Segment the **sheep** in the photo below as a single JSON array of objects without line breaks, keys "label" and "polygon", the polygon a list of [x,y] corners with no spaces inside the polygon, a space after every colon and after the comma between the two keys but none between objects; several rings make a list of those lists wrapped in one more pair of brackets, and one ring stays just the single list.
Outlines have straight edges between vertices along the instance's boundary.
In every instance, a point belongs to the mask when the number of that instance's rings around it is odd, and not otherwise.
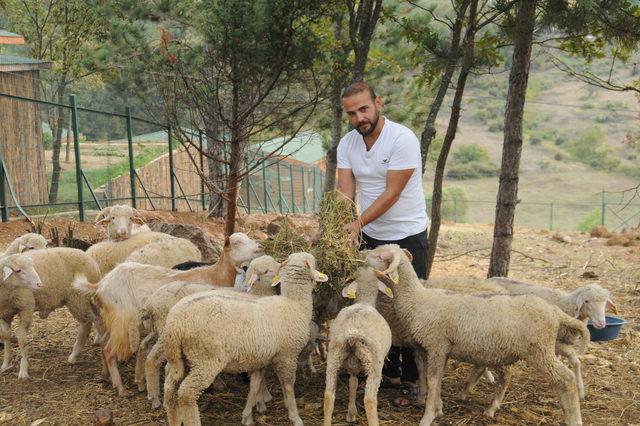
[{"label": "sheep", "polygon": [[[150,296],[141,312],[141,318],[147,325],[149,333],[141,344],[138,355],[142,354],[153,338],[158,338],[162,333],[167,315],[172,307],[185,296],[196,293],[213,290],[211,285],[185,282],[173,282],[162,287]],[[215,288],[220,291],[225,290],[236,295],[251,297],[260,297],[274,295],[274,288],[271,284],[273,278],[277,273],[280,266],[271,256],[263,255],[251,261],[247,273],[247,285],[250,293],[245,293],[240,289],[224,287]],[[145,366],[144,366],[147,388],[148,399],[152,402],[152,408],[160,407],[159,390],[159,373],[160,365],[164,360],[161,341],[158,340],[146,357]],[[145,389],[140,380],[139,385],[140,391]],[[263,411],[263,404],[259,404],[259,411]]]},{"label": "sheep", "polygon": [[187,261],[200,261],[202,257],[201,253],[197,247],[190,241],[186,239],[169,236],[169,238],[162,239],[149,243],[133,252],[126,258],[125,262],[134,262],[162,266],[167,268],[171,268],[175,265]]},{"label": "sheep", "polygon": [[[603,329],[606,325],[605,313],[607,308],[617,310],[610,297],[608,290],[597,284],[588,284],[580,287],[570,293],[565,292],[503,277],[494,277],[489,280],[500,286],[511,294],[518,295],[528,294],[537,296],[558,307],[567,314],[585,322],[590,319],[595,329]],[[574,341],[573,336],[561,336],[557,345],[557,353],[563,356],[568,360],[576,379],[580,400],[584,399],[585,395],[584,384],[581,371],[581,362],[571,345]]]},{"label": "sheep", "polygon": [[45,249],[47,245],[47,241],[41,234],[33,233],[28,233],[19,237],[18,237],[13,241],[9,245],[5,250],[2,256],[7,256],[13,254],[17,254],[22,253],[26,251],[40,249]]},{"label": "sheep", "polygon": [[[65,305],[79,324],[78,334],[72,351],[68,358],[68,363],[77,363],[77,358],[89,335],[94,317],[89,298],[76,292],[72,286],[73,280],[82,277],[92,280],[98,280],[100,276],[98,267],[94,260],[81,250],[69,248],[53,248],[44,250],[34,250],[27,253],[9,256],[5,261],[20,259],[28,259],[33,265],[43,284],[42,288],[34,292],[27,292],[24,287],[14,285],[1,293],[6,303],[0,303],[4,308],[0,315],[9,326],[13,315],[19,314],[21,321],[18,336],[18,342],[24,339],[30,328],[33,312],[38,312],[40,317],[44,319],[54,310]],[[28,362],[25,352],[21,346],[22,357],[19,378],[24,379],[28,378]],[[22,280],[17,269],[11,269],[17,274],[13,279]],[[15,275],[4,269],[5,276],[11,277]]]},{"label": "sheep", "polygon": [[[128,262],[120,264],[96,283],[80,279],[74,283],[75,288],[92,296],[105,330],[104,338],[101,344],[105,367],[109,374],[113,385],[121,396],[126,394],[117,366],[117,361],[125,361],[139,348],[141,327],[139,312],[150,295],[164,285],[176,281],[196,282],[222,286],[233,286],[237,265],[252,259],[261,253],[262,247],[242,233],[236,233],[228,237],[219,260],[213,265],[186,271],[173,270],[165,267]],[[136,238],[135,236],[120,243],[124,244]],[[138,364],[138,378],[141,374],[141,364]]]},{"label": "sheep", "polygon": [[42,288],[42,282],[30,257],[16,255],[10,255],[0,259],[0,266],[2,270],[3,278],[0,284],[0,319],[0,336],[4,345],[4,356],[0,371],[3,372],[12,367],[11,360],[11,323],[13,316],[18,315],[20,320],[16,333],[21,356],[20,368],[18,376],[21,379],[28,379],[27,333],[30,326],[35,305],[32,290],[38,290]]},{"label": "sheep", "polygon": [[137,210],[127,205],[117,205],[106,207],[101,210],[96,217],[95,224],[105,226],[108,240],[122,240],[130,238],[134,233],[146,232],[150,229],[144,223]]},{"label": "sheep", "polygon": [[386,355],[391,345],[391,331],[388,324],[375,308],[378,290],[388,295],[392,295],[391,290],[378,280],[372,267],[362,267],[358,269],[355,281],[344,288],[342,296],[355,298],[355,304],[341,310],[333,322],[329,335],[329,349],[326,372],[326,384],[324,396],[324,426],[331,426],[334,404],[338,371],[343,365],[349,374],[349,396],[347,422],[355,422],[357,414],[356,397],[358,382],[358,374],[363,373],[367,376],[364,401],[367,423],[374,426],[378,425],[377,404],[377,393],[382,377],[382,369]]},{"label": "sheep", "polygon": [[[397,245],[384,245],[367,253],[367,263],[382,272],[377,273],[378,277],[394,290],[394,308],[399,318],[406,323],[408,329],[415,340],[427,353],[427,380],[428,392],[425,412],[419,425],[428,426],[442,411],[440,393],[442,376],[447,357],[469,362],[481,367],[498,367],[499,385],[492,404],[484,413],[491,417],[499,407],[510,379],[510,365],[522,359],[546,375],[558,394],[567,425],[582,425],[578,394],[571,371],[559,361],[555,353],[557,336],[566,329],[573,330],[581,336],[581,351],[585,349],[589,334],[584,323],[567,315],[558,308],[535,296],[525,295],[521,296],[454,294],[441,290],[426,289],[421,285],[409,260]],[[399,275],[398,284],[386,275],[396,271]],[[505,323],[502,318],[508,318],[509,322]]]},{"label": "sheep", "polygon": [[[242,415],[242,425],[253,425],[252,413],[263,378],[263,371],[266,366],[273,365],[282,387],[285,405],[290,421],[299,426],[303,424],[298,412],[294,392],[297,358],[308,341],[313,308],[312,299],[313,281],[325,282],[329,278],[315,269],[315,258],[309,253],[294,253],[282,264],[279,274],[282,295],[265,297],[254,300],[243,300],[217,295],[215,291],[196,294],[184,298],[173,307],[167,317],[163,335],[163,341],[167,363],[164,388],[164,402],[169,425],[177,425],[181,422],[190,425],[200,425],[200,419],[197,403],[198,396],[222,372],[230,373],[251,372],[250,390]],[[243,332],[237,333],[240,326]]]}]

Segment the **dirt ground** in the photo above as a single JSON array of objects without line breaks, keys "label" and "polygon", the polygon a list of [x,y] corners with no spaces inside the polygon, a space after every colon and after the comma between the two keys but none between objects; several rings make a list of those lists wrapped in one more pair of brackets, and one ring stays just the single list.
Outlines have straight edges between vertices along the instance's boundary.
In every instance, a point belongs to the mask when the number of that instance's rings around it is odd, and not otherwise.
[{"label": "dirt ground", "polygon": [[[604,239],[590,238],[587,234],[567,233],[569,243],[553,241],[548,231],[517,229],[514,241],[510,276],[568,290],[590,282],[599,282],[609,288],[622,316],[628,321],[617,340],[601,343],[592,342],[582,358],[587,396],[581,405],[584,425],[640,425],[640,247],[606,247]],[[31,380],[18,381],[16,367],[0,375],[0,425],[84,425],[92,423],[95,410],[105,408],[112,410],[117,425],[166,424],[163,410],[153,411],[144,394],[136,391],[133,381],[133,364],[131,360],[120,368],[130,396],[119,398],[115,391],[101,379],[99,353],[95,346],[86,346],[77,365],[69,365],[66,361],[74,340],[76,327],[72,318],[65,309],[60,309],[44,320],[36,318],[31,332],[30,365]],[[562,423],[562,413],[556,398],[545,379],[525,365],[518,365],[511,386],[494,420],[483,418],[482,413],[491,398],[492,386],[483,381],[467,401],[458,401],[453,397],[461,388],[463,379],[469,372],[469,366],[461,365],[455,368],[451,362],[443,384],[444,414],[434,423],[442,425],[533,425]],[[482,277],[486,273],[492,238],[492,227],[473,225],[446,225],[441,231],[440,244],[433,275],[471,275]],[[248,386],[236,377],[224,377],[227,387],[224,391],[207,391],[200,399],[203,424],[214,425],[239,424]],[[298,407],[306,425],[320,425],[322,420],[322,395],[324,384],[324,367],[321,363],[319,373],[299,373],[297,385]],[[420,407],[397,408],[391,403],[396,395],[393,390],[381,389],[379,393],[380,423],[384,425],[410,425],[418,423],[423,413]],[[271,376],[269,382],[274,397],[265,416],[256,416],[256,423],[264,425],[289,425],[279,389]],[[214,235],[221,236],[221,222],[206,221],[200,214],[177,214],[173,221],[203,225]],[[0,247],[4,245],[30,228],[24,221],[0,225]],[[346,414],[346,382],[340,382],[333,424],[344,425]],[[105,235],[90,224],[76,224],[74,235],[96,241]],[[259,228],[273,217],[254,215],[243,223],[248,228]],[[366,425],[360,392],[358,423]],[[63,231],[67,228],[69,220],[55,219],[54,224]],[[312,227],[311,218],[299,215],[296,220]],[[163,219],[171,219],[171,213],[161,213]]]}]

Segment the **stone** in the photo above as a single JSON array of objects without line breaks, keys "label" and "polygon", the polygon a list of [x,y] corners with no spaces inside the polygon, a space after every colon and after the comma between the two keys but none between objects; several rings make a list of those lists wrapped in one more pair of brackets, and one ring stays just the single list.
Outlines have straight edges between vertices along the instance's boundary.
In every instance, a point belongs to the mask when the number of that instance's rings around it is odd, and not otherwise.
[{"label": "stone", "polygon": [[213,240],[208,233],[201,228],[193,225],[185,224],[161,222],[157,222],[149,224],[150,229],[155,232],[159,232],[166,233],[173,236],[186,239],[192,242],[200,251],[202,255],[202,261],[212,263],[217,261],[222,250],[220,245]]}]

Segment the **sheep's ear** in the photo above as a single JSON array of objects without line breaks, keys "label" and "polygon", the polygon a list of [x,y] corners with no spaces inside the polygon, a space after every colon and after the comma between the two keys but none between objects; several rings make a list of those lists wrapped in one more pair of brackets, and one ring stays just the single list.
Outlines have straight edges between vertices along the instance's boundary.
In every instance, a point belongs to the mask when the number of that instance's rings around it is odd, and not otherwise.
[{"label": "sheep's ear", "polygon": [[110,213],[111,207],[105,207],[100,211],[96,217],[95,222],[96,225],[102,225],[106,223],[106,218],[109,213]]},{"label": "sheep's ear", "polygon": [[388,286],[393,287],[395,284],[391,278],[385,274],[384,274],[380,271],[376,270],[375,273],[377,279],[383,283]]},{"label": "sheep's ear", "polygon": [[343,288],[342,293],[341,292],[342,297],[350,299],[354,299],[356,298],[358,283],[357,285],[357,281],[352,281],[347,285]]},{"label": "sheep's ear", "polygon": [[328,276],[325,274],[314,269],[311,264],[307,259],[306,262],[310,270],[312,279],[317,282],[324,282],[328,281]]},{"label": "sheep's ear", "polygon": [[383,282],[379,281],[378,282],[378,288],[380,292],[391,298],[393,298],[393,291],[386,285]]},{"label": "sheep's ear", "polygon": [[4,280],[8,279],[13,272],[14,272],[10,267],[6,266],[4,266],[3,269],[3,280]]},{"label": "sheep's ear", "polygon": [[608,299],[606,303],[606,308],[610,309],[613,314],[617,315],[619,314],[616,306],[611,299]]},{"label": "sheep's ear", "polygon": [[574,317],[579,319],[580,313],[585,301],[585,296],[582,294],[578,294],[578,296],[576,300],[575,310]]},{"label": "sheep's ear", "polygon": [[399,275],[397,271],[394,271],[390,273],[389,276],[394,283],[394,284],[398,284],[399,282]]},{"label": "sheep's ear", "polygon": [[280,283],[281,279],[281,278],[280,274],[276,274],[272,279],[272,283],[271,286],[274,287]]},{"label": "sheep's ear", "polygon": [[256,273],[252,273],[247,279],[246,284],[250,289],[254,283],[258,280],[258,276]]},{"label": "sheep's ear", "polygon": [[402,249],[405,254],[411,263],[413,260],[413,255],[406,249]]},{"label": "sheep's ear", "polygon": [[137,213],[131,218],[131,222],[138,225],[142,225],[145,224],[145,223],[142,217],[140,217]]}]

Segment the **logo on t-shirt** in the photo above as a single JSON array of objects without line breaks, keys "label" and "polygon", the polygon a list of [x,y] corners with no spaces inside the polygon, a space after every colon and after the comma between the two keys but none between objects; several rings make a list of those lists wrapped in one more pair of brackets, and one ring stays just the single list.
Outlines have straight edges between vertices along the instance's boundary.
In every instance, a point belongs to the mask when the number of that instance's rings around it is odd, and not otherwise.
[{"label": "logo on t-shirt", "polygon": [[389,161],[388,157],[387,159],[383,159],[382,162],[382,164],[387,164]]}]

